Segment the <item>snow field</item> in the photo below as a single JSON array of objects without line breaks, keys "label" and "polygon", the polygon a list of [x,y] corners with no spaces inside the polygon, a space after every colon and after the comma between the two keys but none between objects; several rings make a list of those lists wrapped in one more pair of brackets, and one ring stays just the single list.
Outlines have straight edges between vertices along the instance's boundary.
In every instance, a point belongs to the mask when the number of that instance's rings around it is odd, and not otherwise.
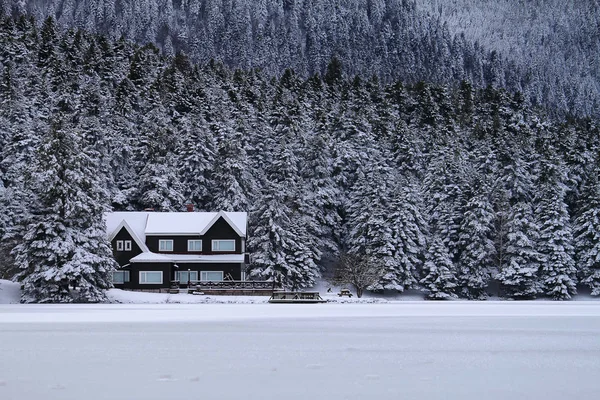
[{"label": "snow field", "polygon": [[600,302],[485,302],[405,302],[381,304],[322,304],[314,305],[212,304],[0,305],[0,399],[173,399],[177,398],[236,399],[323,399],[415,398],[424,399],[591,398],[600,391],[597,378],[600,370]]}]

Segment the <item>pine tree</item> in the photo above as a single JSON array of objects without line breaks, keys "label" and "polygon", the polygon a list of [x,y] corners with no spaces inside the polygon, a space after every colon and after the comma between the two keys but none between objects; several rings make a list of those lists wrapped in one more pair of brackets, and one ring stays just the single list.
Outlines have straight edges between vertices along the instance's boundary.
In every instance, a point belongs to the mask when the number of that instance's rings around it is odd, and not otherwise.
[{"label": "pine tree", "polygon": [[318,257],[318,249],[310,247],[309,238],[300,221],[293,219],[298,216],[287,206],[283,194],[284,188],[278,185],[270,184],[262,195],[264,200],[257,210],[252,213],[250,220],[251,232],[248,247],[252,255],[252,264],[250,268],[250,276],[277,282],[293,289],[303,288],[313,286],[320,275],[315,261]]},{"label": "pine tree", "polygon": [[423,287],[427,292],[427,298],[432,299],[448,299],[457,297],[455,292],[457,286],[454,267],[447,249],[440,237],[434,236],[426,255],[423,271],[424,278],[420,282]]},{"label": "pine tree", "polygon": [[457,266],[457,277],[461,295],[470,299],[483,299],[487,297],[486,290],[491,276],[492,262],[494,254],[494,245],[491,239],[494,219],[494,214],[486,188],[477,186],[473,189],[476,193],[465,206],[465,214],[459,230],[459,245],[461,250]]},{"label": "pine tree", "polygon": [[577,264],[579,267],[580,282],[590,287],[592,296],[596,296],[600,295],[600,184],[596,178],[586,186],[588,187],[584,190],[583,202],[584,204],[574,224],[574,229],[576,256]]},{"label": "pine tree", "polygon": [[539,238],[539,228],[537,224],[529,202],[519,201],[513,206],[508,218],[504,258],[505,262],[501,266],[500,271],[496,278],[500,282],[502,295],[515,299],[528,299],[535,298],[541,291],[541,285],[538,279],[538,272],[543,264],[543,258],[537,250]]},{"label": "pine tree", "polygon": [[105,300],[104,290],[111,287],[111,274],[116,265],[106,236],[103,218],[106,201],[106,194],[99,184],[95,167],[89,157],[82,150],[80,137],[71,127],[57,122],[43,138],[37,153],[37,159],[30,173],[30,180],[36,204],[21,243],[14,248],[13,253],[20,271],[17,278],[24,284],[21,302],[99,302]]},{"label": "pine tree", "polygon": [[543,257],[543,263],[540,273],[540,278],[544,287],[544,293],[554,299],[562,300],[571,298],[576,292],[576,271],[573,256],[573,241],[572,230],[566,203],[564,203],[566,188],[559,179],[552,179],[561,173],[562,163],[556,162],[551,165],[545,163],[544,168],[546,179],[542,184],[537,201],[536,213],[539,217],[540,225],[540,233],[539,250]]}]

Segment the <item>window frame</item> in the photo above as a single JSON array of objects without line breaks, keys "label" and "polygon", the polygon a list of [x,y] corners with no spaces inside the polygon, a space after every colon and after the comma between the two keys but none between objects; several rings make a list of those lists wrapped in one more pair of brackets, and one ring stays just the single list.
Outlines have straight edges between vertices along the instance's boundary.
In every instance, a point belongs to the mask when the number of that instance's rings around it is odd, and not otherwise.
[{"label": "window frame", "polygon": [[[200,271],[200,282],[222,282],[224,279],[224,272],[222,271]],[[219,280],[209,280],[205,278],[204,279],[202,278],[206,276],[204,275],[208,273],[217,273],[221,274],[221,279]]]},{"label": "window frame", "polygon": [[[174,240],[172,239],[159,239],[158,247],[158,251],[161,252],[173,252],[174,244]],[[162,248],[164,243],[170,243],[170,250],[168,249],[164,249]]]},{"label": "window frame", "polygon": [[[163,271],[139,271],[139,284],[147,285],[156,285],[163,284],[164,277],[163,276]],[[147,276],[144,280],[142,277],[148,274],[160,274],[160,282],[147,282]]]},{"label": "window frame", "polygon": [[[122,284],[130,282],[130,271],[126,270],[116,270],[118,271],[113,271],[112,282],[114,284]],[[114,275],[117,274],[122,274],[123,278],[121,281],[119,281],[115,280]]]},{"label": "window frame", "polygon": [[[203,250],[203,244],[201,239],[188,239],[187,244],[188,253],[189,252],[202,252]],[[198,241],[200,244],[200,249],[198,250],[194,249],[190,249],[190,245],[193,243],[197,243]]]},{"label": "window frame", "polygon": [[[236,250],[236,240],[234,239],[213,239],[211,243],[211,250],[214,252],[235,252]],[[219,243],[222,242],[233,242],[233,249],[231,250],[227,250],[217,249],[215,248],[215,244]]]},{"label": "window frame", "polygon": [[124,251],[132,251],[132,241],[130,240],[125,240],[124,243]]},{"label": "window frame", "polygon": [[124,241],[122,240],[117,240],[116,243],[116,251],[124,251]]}]

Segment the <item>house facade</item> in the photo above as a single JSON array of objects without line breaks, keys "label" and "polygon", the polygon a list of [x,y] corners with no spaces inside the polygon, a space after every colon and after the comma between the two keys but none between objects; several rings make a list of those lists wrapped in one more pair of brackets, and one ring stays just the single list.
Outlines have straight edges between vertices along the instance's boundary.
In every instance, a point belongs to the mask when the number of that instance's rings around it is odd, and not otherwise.
[{"label": "house facade", "polygon": [[175,281],[184,286],[201,281],[245,280],[247,213],[241,212],[115,212],[106,214],[107,231],[112,247],[114,256],[120,267],[113,275],[114,287],[128,289],[156,289],[169,288]]}]

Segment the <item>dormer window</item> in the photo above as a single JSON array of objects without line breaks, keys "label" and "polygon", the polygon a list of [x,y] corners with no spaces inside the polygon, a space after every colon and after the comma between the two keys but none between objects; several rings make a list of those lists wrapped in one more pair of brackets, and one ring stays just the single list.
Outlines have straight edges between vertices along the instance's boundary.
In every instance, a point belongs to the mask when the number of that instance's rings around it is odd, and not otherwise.
[{"label": "dormer window", "polygon": [[235,251],[235,240],[212,240],[212,251],[217,252],[231,252]]},{"label": "dormer window", "polygon": [[202,250],[202,240],[188,240],[188,252],[201,252]]},{"label": "dormer window", "polygon": [[159,251],[164,252],[172,252],[173,250],[173,240],[159,240]]}]

